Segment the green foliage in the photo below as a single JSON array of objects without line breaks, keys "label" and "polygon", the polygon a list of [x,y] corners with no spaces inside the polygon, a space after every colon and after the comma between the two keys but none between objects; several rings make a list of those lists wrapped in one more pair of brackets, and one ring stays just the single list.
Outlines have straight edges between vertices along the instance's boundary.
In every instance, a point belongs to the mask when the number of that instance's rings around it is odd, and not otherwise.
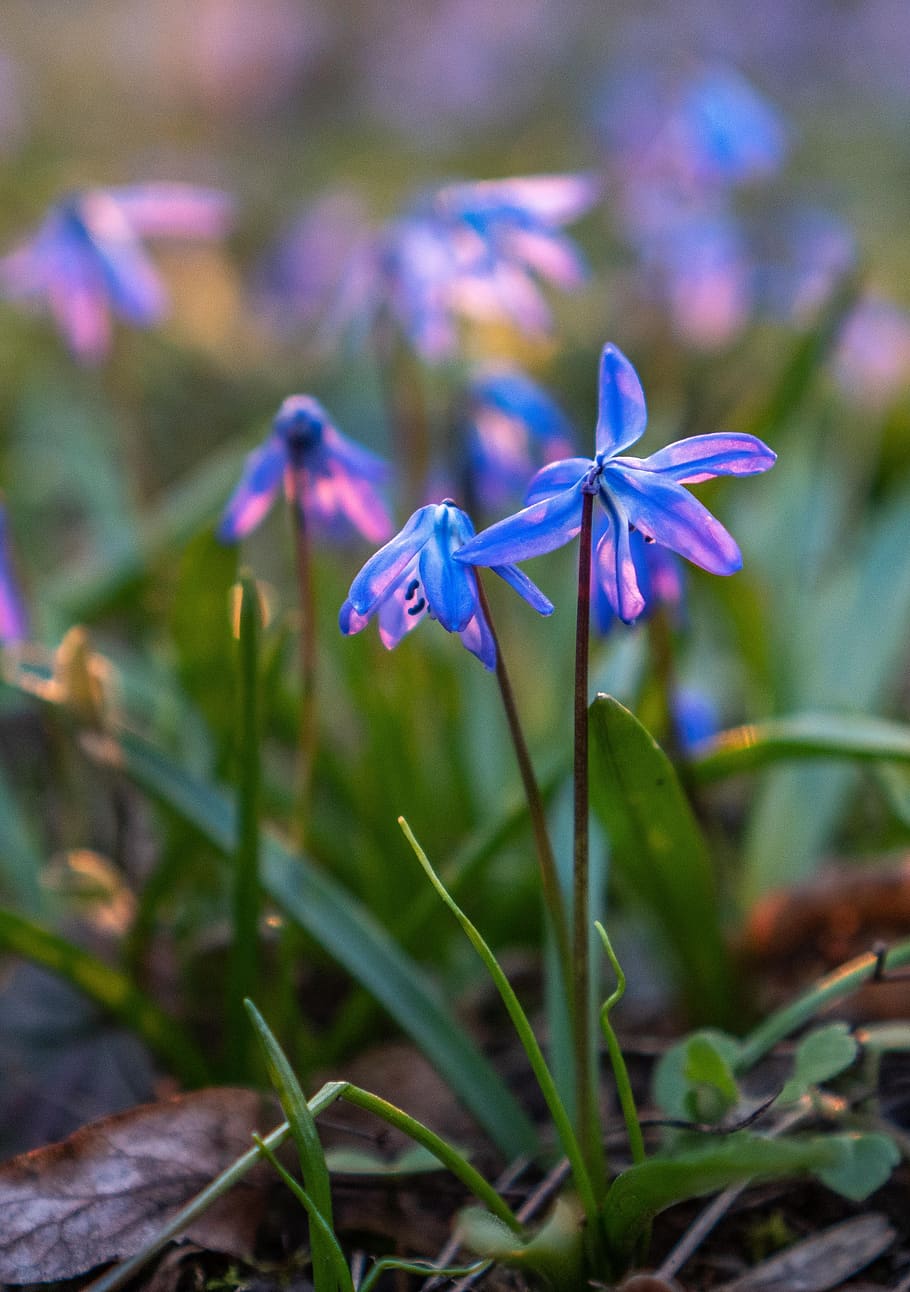
[{"label": "green foliage", "polygon": [[801,1039],[795,1054],[793,1075],[786,1083],[780,1095],[781,1102],[796,1101],[813,1086],[818,1085],[840,1074],[855,1061],[859,1047],[846,1024],[836,1022],[811,1031]]}]

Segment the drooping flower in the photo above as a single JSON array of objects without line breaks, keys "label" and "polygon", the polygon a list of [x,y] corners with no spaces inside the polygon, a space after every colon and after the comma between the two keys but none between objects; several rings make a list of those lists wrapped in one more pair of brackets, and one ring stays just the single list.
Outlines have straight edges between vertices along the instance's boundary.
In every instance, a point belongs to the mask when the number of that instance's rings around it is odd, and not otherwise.
[{"label": "drooping flower", "polygon": [[551,314],[537,281],[538,277],[567,290],[578,287],[586,276],[585,260],[561,228],[586,212],[598,198],[601,184],[591,175],[551,175],[448,185],[421,199],[411,209],[382,227],[353,254],[332,314],[332,326],[337,329],[356,323],[369,325],[386,310],[416,350],[428,362],[440,361],[457,349],[457,318],[510,322],[531,335],[547,331]]},{"label": "drooping flower", "polygon": [[0,643],[23,641],[28,635],[28,618],[15,575],[11,555],[5,506],[0,503]]},{"label": "drooping flower", "polygon": [[260,523],[279,493],[283,481],[288,499],[301,509],[306,523],[333,537],[354,529],[372,542],[380,542],[392,532],[392,522],[379,488],[391,474],[384,460],[339,433],[323,406],[311,396],[293,395],[282,402],[267,440],[248,456],[240,482],[227,505],[218,529],[218,537],[225,542],[239,541]]},{"label": "drooping flower", "polygon": [[[458,633],[465,647],[491,671],[496,665],[496,645],[480,603],[476,574],[472,568],[453,559],[460,547],[475,534],[471,519],[449,498],[441,503],[427,505],[414,512],[400,533],[370,558],[354,580],[340,612],[339,623],[343,633],[350,636],[361,631],[374,616],[378,617],[380,638],[387,649],[393,649],[425,616],[437,620],[446,631]],[[494,572],[504,579],[539,613],[549,616],[554,607],[526,575],[508,563],[494,565]]]},{"label": "drooping flower", "polygon": [[468,458],[472,486],[480,502],[489,509],[502,506],[521,494],[529,478],[540,466],[565,456],[572,450],[571,428],[566,416],[546,391],[523,373],[512,369],[483,371],[470,382],[467,392]]},{"label": "drooping flower", "polygon": [[75,357],[84,363],[97,363],[109,352],[112,314],[141,328],[160,322],[168,309],[165,289],[140,240],[144,237],[210,238],[221,235],[227,228],[232,204],[223,192],[177,183],[153,183],[129,187],[89,189],[73,194],[51,208],[33,236],[0,261],[0,294],[10,299],[47,307]]},{"label": "drooping flower", "polygon": [[571,458],[545,466],[530,484],[525,509],[483,531],[455,554],[455,560],[484,566],[516,562],[549,552],[569,542],[581,529],[584,494],[591,494],[603,509],[607,523],[593,552],[593,564],[608,601],[619,618],[630,624],[646,609],[629,540],[633,527],[647,541],[657,542],[712,573],[727,575],[741,568],[741,555],[735,541],[717,519],[682,486],[722,475],[750,475],[771,468],[777,456],[758,438],[742,433],[706,434],[678,441],[641,460],[623,453],[643,435],[647,419],[643,390],[633,366],[616,347],[608,343],[601,355],[595,459]]}]

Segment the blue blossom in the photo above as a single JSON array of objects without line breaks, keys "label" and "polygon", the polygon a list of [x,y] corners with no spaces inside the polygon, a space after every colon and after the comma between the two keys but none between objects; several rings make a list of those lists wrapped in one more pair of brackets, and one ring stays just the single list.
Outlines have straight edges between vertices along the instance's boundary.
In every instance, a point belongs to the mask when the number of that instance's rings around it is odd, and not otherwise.
[{"label": "blue blossom", "polygon": [[749,475],[771,468],[777,456],[756,437],[736,432],[696,436],[673,443],[643,460],[623,453],[643,435],[647,419],[643,390],[633,366],[612,343],[601,354],[595,459],[571,458],[544,466],[531,483],[523,510],[484,531],[455,553],[455,560],[485,566],[519,561],[560,548],[580,532],[584,494],[594,495],[607,520],[593,553],[593,564],[610,606],[621,620],[631,624],[646,609],[629,539],[633,528],[647,541],[657,542],[712,573],[727,575],[741,568],[741,555],[735,541],[717,519],[682,486],[722,475]]},{"label": "blue blossom", "polygon": [[716,701],[703,689],[690,686],[680,686],[674,691],[672,699],[672,718],[681,749],[688,754],[695,752],[700,744],[714,736],[720,728],[720,716]]},{"label": "blue blossom", "polygon": [[403,215],[389,222],[353,254],[330,320],[335,329],[357,322],[370,324],[386,310],[422,357],[432,363],[453,354],[458,342],[457,318],[510,322],[531,335],[547,332],[551,314],[536,279],[540,278],[568,290],[581,285],[587,273],[582,255],[561,228],[588,210],[599,197],[600,183],[590,175],[550,175],[447,185],[424,198]]},{"label": "blue blossom", "polygon": [[42,304],[49,310],[75,357],[86,363],[98,362],[110,351],[111,314],[137,326],[148,327],[160,321],[167,311],[167,297],[162,283],[141,242],[142,237],[214,237],[224,232],[230,215],[230,201],[222,192],[176,183],[156,183],[123,188],[91,189],[73,194],[50,209],[33,237],[0,261],[0,294],[11,300]]},{"label": "blue blossom", "polygon": [[384,540],[392,531],[392,524],[385,502],[376,486],[384,484],[390,474],[387,464],[374,454],[345,437],[335,428],[322,404],[308,395],[293,395],[282,403],[266,441],[248,456],[240,482],[227,505],[218,529],[218,537],[225,542],[236,542],[257,526],[271,507],[284,481],[286,494],[301,510],[307,523],[330,535],[342,535],[352,528],[374,543]]},{"label": "blue blossom", "polygon": [[572,450],[572,431],[566,416],[546,391],[523,373],[509,369],[486,371],[474,377],[467,389],[468,458],[471,482],[480,502],[489,509],[502,506],[521,494],[530,476],[542,465],[566,456]]},{"label": "blue blossom", "polygon": [[24,640],[28,635],[28,619],[23,600],[15,576],[9,541],[8,528],[5,509],[0,503],[0,642],[4,643]]},{"label": "blue blossom", "polygon": [[[380,638],[387,649],[393,649],[425,616],[437,620],[446,631],[458,633],[465,647],[491,671],[496,665],[496,646],[480,602],[476,574],[469,565],[459,564],[453,559],[462,545],[476,532],[470,518],[448,498],[441,503],[424,506],[413,513],[401,532],[370,558],[354,580],[339,615],[340,630],[348,636],[360,632],[374,616],[378,617]],[[553,612],[553,605],[521,571],[506,563],[493,565],[494,571],[507,582],[536,610],[545,616]]]},{"label": "blue blossom", "polygon": [[[642,613],[645,617],[659,607],[665,607],[673,622],[677,623],[683,618],[685,593],[684,572],[680,562],[673,552],[655,542],[647,542],[636,528],[629,535],[631,558],[635,568],[636,578],[645,607]],[[609,632],[616,620],[616,612],[594,561],[591,570],[591,598],[592,620],[597,632],[603,635]],[[592,541],[595,548],[605,534],[609,524],[603,510],[597,509],[594,516]]]}]

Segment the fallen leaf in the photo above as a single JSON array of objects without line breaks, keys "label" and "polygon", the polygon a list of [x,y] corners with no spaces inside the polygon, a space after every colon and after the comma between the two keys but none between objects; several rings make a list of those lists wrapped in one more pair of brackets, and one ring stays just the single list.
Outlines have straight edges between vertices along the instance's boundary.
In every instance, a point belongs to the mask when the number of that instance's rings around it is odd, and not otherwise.
[{"label": "fallen leaf", "polygon": [[[281,1119],[272,1102],[249,1090],[213,1088],[138,1107],[87,1125],[62,1142],[21,1155],[0,1166],[0,1283],[35,1283],[72,1278],[104,1263],[134,1255],[151,1239],[170,1217],[251,1145],[252,1131],[267,1131]],[[203,1247],[241,1258],[250,1254],[264,1202],[264,1168],[257,1170],[188,1227],[184,1236]]]}]

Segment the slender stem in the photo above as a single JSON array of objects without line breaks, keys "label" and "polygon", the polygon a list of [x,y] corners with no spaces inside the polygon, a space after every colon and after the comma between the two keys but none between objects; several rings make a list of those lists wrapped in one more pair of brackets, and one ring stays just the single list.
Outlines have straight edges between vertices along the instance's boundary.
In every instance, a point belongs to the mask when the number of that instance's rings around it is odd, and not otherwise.
[{"label": "slender stem", "polygon": [[399,824],[431,884],[458,921],[483,962],[498,991],[521,1042],[549,1111],[564,1152],[570,1163],[576,1189],[589,1222],[595,1221],[597,1214],[597,1201],[582,1149],[531,1025],[516,995],[493,952],[476,927],[454,901],[436,874],[405,819],[399,816]]},{"label": "slender stem", "polygon": [[638,1164],[644,1161],[646,1156],[639,1118],[623,1053],[610,1020],[610,1013],[623,997],[626,986],[626,978],[604,927],[598,922],[594,923],[603,944],[605,952],[617,979],[616,989],[603,1004],[600,1014],[600,1023],[607,1045],[628,1137],[633,1163]]},{"label": "slender stem", "polygon": [[595,1069],[590,1005],[589,904],[589,796],[588,773],[588,683],[590,608],[590,584],[593,495],[586,492],[583,497],[579,552],[574,711],[574,771],[573,936],[571,1012],[574,1031],[575,1085],[577,1124],[588,1167],[595,1179],[603,1179],[602,1158],[593,1075]]},{"label": "slender stem", "polygon": [[300,703],[297,780],[295,812],[298,846],[304,846],[317,738],[316,680],[317,676],[317,648],[314,577],[310,536],[306,518],[306,503],[303,473],[296,471],[291,506],[294,522],[297,588],[300,620],[299,637]]},{"label": "slender stem", "polygon": [[240,580],[239,637],[240,712],[237,800],[238,828],[234,860],[232,906],[233,935],[227,977],[227,1007],[226,1052],[227,1066],[233,1079],[243,1080],[250,1077],[251,1040],[243,1000],[256,992],[257,981],[259,921],[261,903],[259,872],[259,809],[260,787],[258,690],[258,652],[261,621],[258,591],[252,578],[245,574]]},{"label": "slender stem", "polygon": [[556,941],[564,984],[568,985],[571,980],[571,951],[566,911],[547,825],[543,799],[530,757],[517,709],[514,693],[491,614],[489,605],[479,569],[475,569],[479,601],[496,649],[496,676],[528,806],[539,862],[544,899]]}]

